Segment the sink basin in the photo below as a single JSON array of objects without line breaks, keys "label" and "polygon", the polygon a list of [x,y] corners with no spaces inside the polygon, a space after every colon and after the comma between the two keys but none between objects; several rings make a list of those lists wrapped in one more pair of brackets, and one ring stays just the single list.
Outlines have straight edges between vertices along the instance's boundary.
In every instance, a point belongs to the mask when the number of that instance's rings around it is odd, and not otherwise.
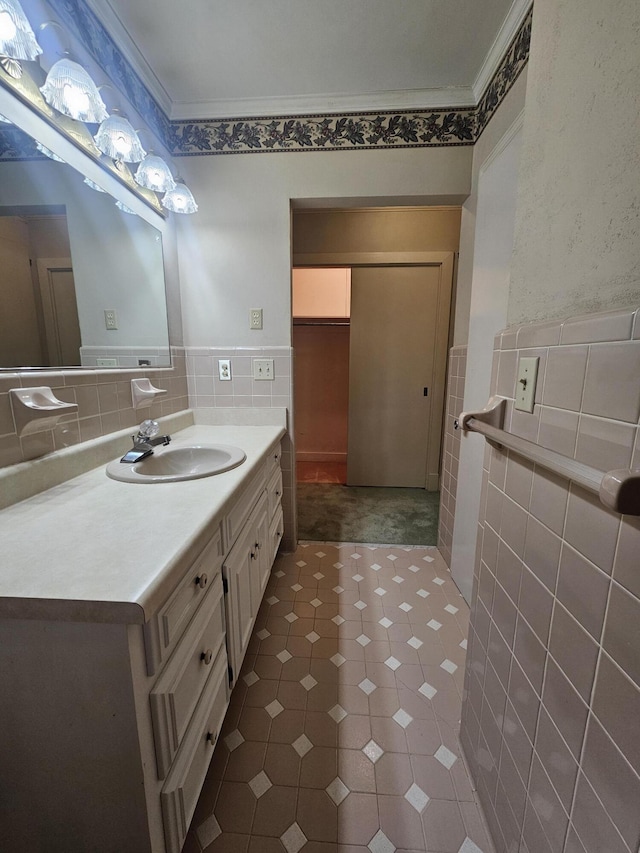
[{"label": "sink basin", "polygon": [[162,448],[156,449],[153,455],[135,463],[125,463],[115,460],[107,465],[106,472],[108,477],[120,481],[132,483],[156,483],[182,481],[207,477],[227,471],[238,466],[247,458],[242,448],[228,445],[196,445]]}]

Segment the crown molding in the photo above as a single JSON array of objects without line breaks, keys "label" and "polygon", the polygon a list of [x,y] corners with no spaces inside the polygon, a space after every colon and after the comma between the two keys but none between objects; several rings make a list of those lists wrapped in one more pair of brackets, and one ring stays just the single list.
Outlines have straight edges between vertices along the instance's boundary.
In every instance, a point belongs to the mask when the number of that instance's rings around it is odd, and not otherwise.
[{"label": "crown molding", "polygon": [[85,4],[96,16],[108,31],[117,46],[118,50],[140,78],[167,117],[171,115],[172,105],[172,100],[142,53],[132,39],[108,0],[84,0]]},{"label": "crown molding", "polygon": [[472,85],[472,103],[478,106],[486,88],[499,68],[512,41],[522,25],[532,5],[532,0],[513,0],[512,5]]},{"label": "crown molding", "polygon": [[381,111],[398,111],[469,107],[475,105],[473,90],[469,87],[443,87],[353,94],[294,96],[242,99],[222,99],[210,101],[194,101],[174,102],[170,116],[172,121],[182,121],[232,118],[267,117],[290,115],[294,116]]}]

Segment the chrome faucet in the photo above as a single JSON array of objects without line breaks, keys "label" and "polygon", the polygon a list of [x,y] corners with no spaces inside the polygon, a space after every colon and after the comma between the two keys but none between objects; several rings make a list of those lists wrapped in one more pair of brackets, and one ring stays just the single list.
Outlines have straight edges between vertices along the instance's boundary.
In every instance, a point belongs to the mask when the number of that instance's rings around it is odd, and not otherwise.
[{"label": "chrome faucet", "polygon": [[171,440],[171,435],[158,435],[159,431],[159,424],[154,420],[147,419],[140,424],[137,435],[132,436],[133,448],[122,457],[120,461],[124,463],[137,462],[153,454],[153,448],[161,444],[167,446]]}]

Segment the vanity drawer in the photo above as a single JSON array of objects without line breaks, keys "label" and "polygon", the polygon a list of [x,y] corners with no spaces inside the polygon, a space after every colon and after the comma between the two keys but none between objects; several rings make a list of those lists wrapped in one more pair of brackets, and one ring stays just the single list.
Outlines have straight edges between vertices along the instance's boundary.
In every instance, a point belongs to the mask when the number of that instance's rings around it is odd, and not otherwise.
[{"label": "vanity drawer", "polygon": [[244,524],[265,488],[266,478],[266,467],[263,463],[258,474],[252,480],[225,518],[225,552],[229,552],[241,531]]},{"label": "vanity drawer", "polygon": [[275,470],[281,468],[281,443],[278,443],[269,453],[267,457],[267,479],[271,476]]},{"label": "vanity drawer", "polygon": [[218,528],[210,541],[186,573],[169,599],[149,623],[145,627],[145,643],[147,654],[147,667],[149,675],[153,675],[175,647],[179,639],[195,612],[207,595],[215,578],[220,575],[223,557],[221,530]]},{"label": "vanity drawer", "polygon": [[229,692],[226,657],[221,650],[180,749],[161,793],[161,800],[167,853],[180,853],[190,824],[222,724],[228,703]]},{"label": "vanity drawer", "polygon": [[269,519],[272,519],[280,503],[282,498],[283,483],[282,472],[278,466],[273,472],[267,484],[268,504],[268,509]]},{"label": "vanity drawer", "polygon": [[270,553],[271,563],[275,558],[284,533],[283,510],[279,505],[275,517],[272,519],[269,530]]},{"label": "vanity drawer", "polygon": [[220,654],[226,661],[223,586],[221,576],[219,573],[211,583],[212,587],[203,605],[198,611],[168,662],[150,694],[158,773],[158,778],[163,779],[167,774],[187,728],[196,705]]}]

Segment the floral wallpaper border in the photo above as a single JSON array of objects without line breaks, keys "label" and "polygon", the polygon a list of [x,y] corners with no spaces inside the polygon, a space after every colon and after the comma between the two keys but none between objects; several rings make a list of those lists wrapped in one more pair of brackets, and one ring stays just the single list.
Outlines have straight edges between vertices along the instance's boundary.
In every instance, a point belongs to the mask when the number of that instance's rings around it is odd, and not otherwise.
[{"label": "floral wallpaper border", "polygon": [[[533,8],[529,10],[477,106],[397,112],[360,112],[344,114],[235,119],[170,120],[123,55],[108,32],[84,0],[46,0],[49,4],[72,29],[96,61],[165,144],[174,157],[230,154],[404,148],[473,145],[528,62]],[[0,128],[0,160],[31,159],[34,153],[23,150],[14,135],[7,135],[8,129]]]}]

